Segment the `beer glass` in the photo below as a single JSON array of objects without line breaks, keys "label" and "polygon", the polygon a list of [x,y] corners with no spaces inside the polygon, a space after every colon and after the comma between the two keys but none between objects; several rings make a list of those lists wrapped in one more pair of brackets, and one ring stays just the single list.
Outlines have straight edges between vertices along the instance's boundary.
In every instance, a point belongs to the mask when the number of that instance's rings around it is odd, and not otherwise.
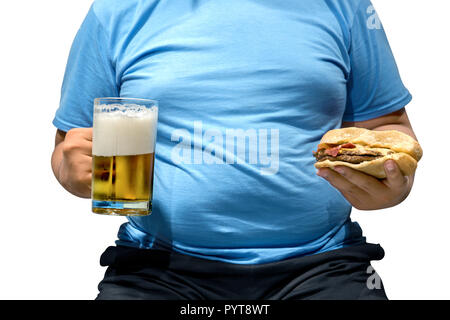
[{"label": "beer glass", "polygon": [[158,110],[157,101],[152,100],[128,98],[96,98],[94,102],[93,135],[92,155],[93,159],[92,182],[92,211],[99,214],[127,216],[143,216],[151,213],[152,206],[154,156],[157,130]]}]

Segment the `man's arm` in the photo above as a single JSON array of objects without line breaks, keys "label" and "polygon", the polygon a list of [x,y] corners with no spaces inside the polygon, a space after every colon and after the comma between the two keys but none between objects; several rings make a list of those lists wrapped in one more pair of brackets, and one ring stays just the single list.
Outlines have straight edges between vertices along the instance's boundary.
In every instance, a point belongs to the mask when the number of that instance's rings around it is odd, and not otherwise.
[{"label": "man's arm", "polygon": [[52,155],[51,162],[53,173],[62,186],[71,193],[79,197],[86,198],[91,198],[92,157],[92,128],[76,128],[65,132],[57,129],[55,140],[55,148]]},{"label": "man's arm", "polygon": [[357,122],[343,122],[341,127],[357,127],[366,128],[366,129],[383,131],[384,130],[397,130],[407,134],[417,140],[408,117],[405,108],[387,115],[377,118],[365,121]]},{"label": "man's arm", "polygon": [[[402,202],[408,195],[411,190],[414,179],[414,174],[404,177],[394,160],[389,160],[384,163],[387,179],[380,180],[356,170],[343,166],[339,166],[334,169],[324,168],[318,170],[317,174],[325,179],[332,185],[341,192],[344,197],[356,208],[362,210],[373,210],[386,208],[394,206]],[[407,115],[405,108],[396,112],[377,118],[365,121],[357,122],[343,122],[341,127],[360,127],[372,130],[397,130],[405,133],[417,140]]]}]

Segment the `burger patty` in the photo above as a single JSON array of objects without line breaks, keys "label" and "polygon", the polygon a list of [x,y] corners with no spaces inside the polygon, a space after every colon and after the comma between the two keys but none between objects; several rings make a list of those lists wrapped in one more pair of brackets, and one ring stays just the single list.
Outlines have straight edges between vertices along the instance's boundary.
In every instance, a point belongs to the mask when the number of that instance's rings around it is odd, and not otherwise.
[{"label": "burger patty", "polygon": [[363,154],[359,153],[355,150],[340,150],[338,155],[335,157],[326,154],[324,149],[317,151],[315,155],[318,162],[327,160],[332,161],[342,161],[354,164],[358,164],[367,161],[371,161],[383,157],[381,153],[373,151],[368,151]]},{"label": "burger patty", "polygon": [[347,155],[339,155],[335,157],[329,156],[327,156],[320,158],[319,162],[322,161],[328,160],[333,161],[341,161],[350,163],[354,164],[358,164],[363,162],[366,161],[371,161],[381,157],[383,156],[367,156]]}]

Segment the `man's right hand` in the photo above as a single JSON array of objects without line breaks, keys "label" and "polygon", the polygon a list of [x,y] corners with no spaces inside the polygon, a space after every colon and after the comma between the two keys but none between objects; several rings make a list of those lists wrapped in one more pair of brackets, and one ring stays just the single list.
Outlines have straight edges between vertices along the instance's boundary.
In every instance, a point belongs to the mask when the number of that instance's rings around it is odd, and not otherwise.
[{"label": "man's right hand", "polygon": [[55,149],[52,156],[52,168],[57,179],[64,188],[71,193],[79,197],[86,198],[91,198],[92,157],[92,128],[74,128],[65,133],[58,130],[55,143]]}]

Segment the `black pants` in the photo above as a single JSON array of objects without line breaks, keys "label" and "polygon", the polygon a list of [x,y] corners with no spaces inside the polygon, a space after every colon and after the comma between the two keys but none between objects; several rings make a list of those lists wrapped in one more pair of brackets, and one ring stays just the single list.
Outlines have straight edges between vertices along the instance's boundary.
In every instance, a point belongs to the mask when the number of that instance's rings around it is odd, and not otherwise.
[{"label": "black pants", "polygon": [[98,300],[122,299],[169,300],[179,299],[200,300],[269,300],[292,299],[376,299],[387,300],[382,283],[370,264],[370,260],[381,260],[384,256],[384,251],[380,245],[370,244],[363,244],[305,257],[293,258],[277,262],[255,265],[240,265],[202,259],[178,253],[152,249],[148,250],[120,246],[108,247],[101,257],[101,266],[108,266],[104,279],[100,282]]}]

